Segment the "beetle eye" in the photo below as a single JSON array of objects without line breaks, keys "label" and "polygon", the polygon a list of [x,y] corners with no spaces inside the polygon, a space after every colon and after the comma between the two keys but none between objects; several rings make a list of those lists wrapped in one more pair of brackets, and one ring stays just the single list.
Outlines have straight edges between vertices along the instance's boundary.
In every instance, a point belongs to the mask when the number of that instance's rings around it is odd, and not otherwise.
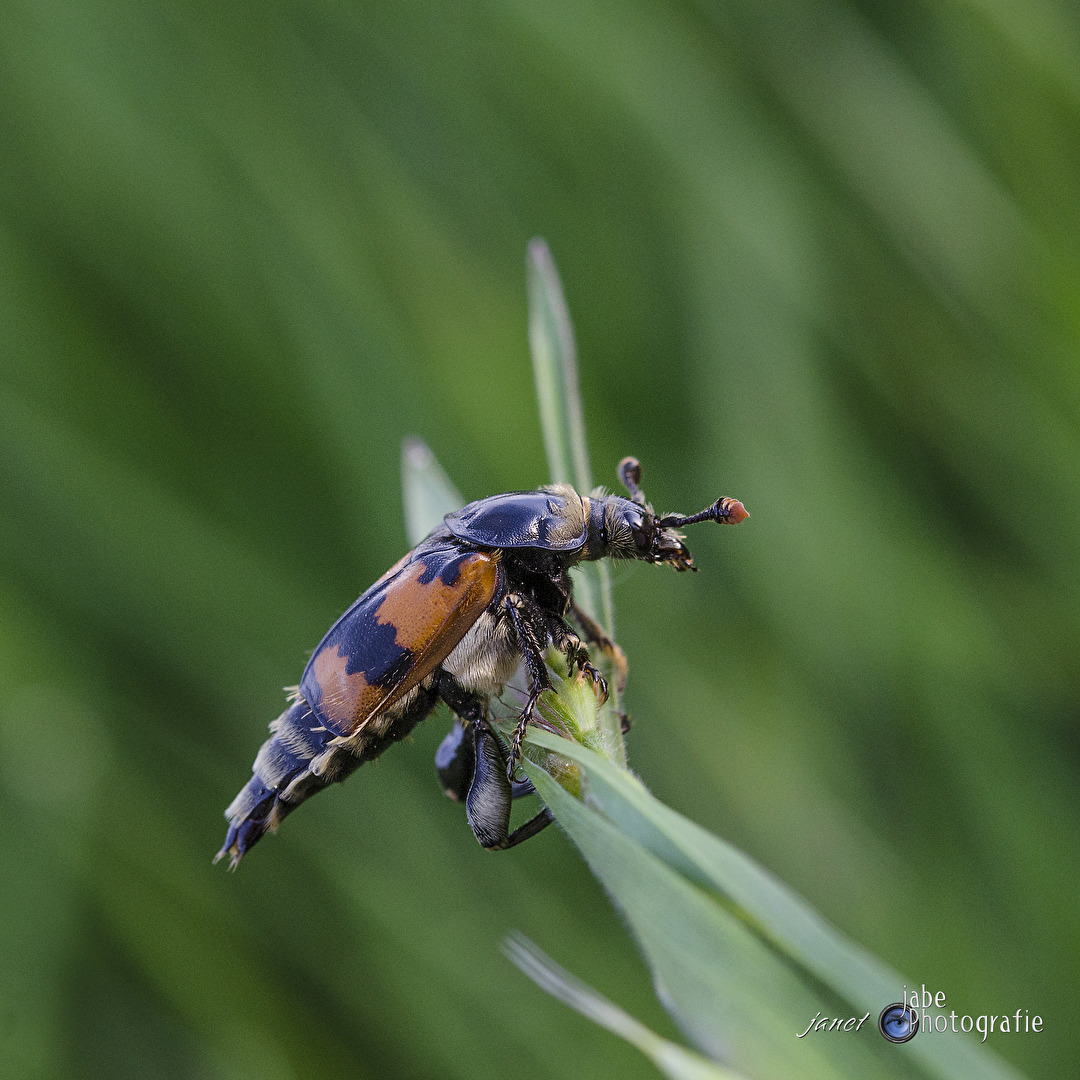
[{"label": "beetle eye", "polygon": [[652,521],[641,514],[629,515],[628,522],[636,547],[643,552],[650,550],[653,542],[654,530]]}]

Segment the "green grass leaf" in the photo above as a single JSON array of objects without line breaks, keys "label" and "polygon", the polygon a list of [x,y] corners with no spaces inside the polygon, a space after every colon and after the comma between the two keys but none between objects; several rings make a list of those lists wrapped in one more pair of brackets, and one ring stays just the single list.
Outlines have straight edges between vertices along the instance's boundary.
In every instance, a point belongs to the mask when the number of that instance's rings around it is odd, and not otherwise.
[{"label": "green grass leaf", "polygon": [[[799,896],[741,852],[655,799],[625,765],[625,751],[613,702],[598,706],[591,688],[580,678],[568,680],[557,673],[539,708],[544,720],[567,733],[565,738],[533,725],[527,734],[525,767],[537,790],[628,923],[650,967],[658,996],[682,1031],[712,1063],[658,1036],[518,938],[506,945],[510,958],[549,992],[641,1049],[670,1077],[731,1077],[713,1063],[731,1064],[754,1080],[916,1077],[928,1075],[945,1080],[1016,1080],[1017,1072],[966,1036],[924,1035],[899,1048],[876,1035],[876,1016],[912,982],[842,936]],[[573,481],[580,491],[590,485],[573,337],[558,276],[546,244],[534,239],[529,248],[530,341],[551,474],[555,483]],[[402,447],[402,477],[407,525],[411,541],[416,543],[464,501],[428,447],[420,439],[408,439]],[[862,1020],[858,1031],[816,1031],[799,1038],[816,1017]],[[516,707],[503,701],[492,706],[506,734],[516,719]]]},{"label": "green grass leaf", "polygon": [[867,1025],[911,983],[836,931],[795,893],[739,851],[655,799],[638,779],[584,746],[534,727],[527,734],[527,743],[569,759],[584,772],[584,802],[574,799],[532,760],[525,762],[531,779],[632,928],[656,978],[661,997],[675,1020],[699,1048],[756,1076],[917,1076],[912,1064],[943,1080],[1014,1080],[1019,1074],[968,1036],[919,1035],[901,1049],[875,1038],[871,1045],[847,1033],[812,1033],[805,1041],[794,1038],[818,1011],[829,1017],[871,1014]]},{"label": "green grass leaf", "polygon": [[462,507],[466,502],[438,462],[434,454],[423,440],[417,437],[410,437],[403,440],[401,452],[401,468],[404,512],[407,535],[410,543],[416,545],[443,521],[444,516]]},{"label": "green grass leaf", "polygon": [[[529,313],[529,338],[543,435],[552,483],[569,483],[584,495],[593,489],[593,485],[577,369],[577,351],[568,309],[559,275],[548,245],[542,238],[536,237],[529,243],[527,261]],[[604,625],[610,636],[614,633],[613,608],[609,573],[606,564],[600,562],[582,566],[576,601]]]},{"label": "green grass leaf", "polygon": [[740,1075],[658,1035],[613,1003],[554,962],[523,935],[512,933],[504,941],[504,951],[512,962],[543,989],[589,1019],[633,1045],[654,1062],[663,1074],[673,1080],[744,1080]]},{"label": "green grass leaf", "polygon": [[837,1036],[829,1040],[796,1038],[817,1013],[836,1017],[841,1011],[807,983],[738,915],[662,861],[586,803],[570,795],[541,768],[530,762],[526,767],[532,781],[628,923],[652,972],[658,996],[689,1040],[712,1059],[732,1065],[753,1077],[769,1080],[798,1076],[811,1080],[849,1076],[868,1078],[893,1075],[866,1050],[864,1041]]},{"label": "green grass leaf", "polygon": [[[527,258],[527,276],[529,311],[529,338],[541,423],[552,483],[571,483],[582,495],[590,492],[593,487],[577,368],[577,351],[564,292],[553,257],[546,242],[539,236],[530,241]],[[614,614],[610,574],[606,561],[583,562],[575,571],[575,601],[602,624],[610,637],[614,638]],[[618,713],[619,691],[610,677],[611,698],[599,717],[617,761],[624,766],[627,762]]]}]

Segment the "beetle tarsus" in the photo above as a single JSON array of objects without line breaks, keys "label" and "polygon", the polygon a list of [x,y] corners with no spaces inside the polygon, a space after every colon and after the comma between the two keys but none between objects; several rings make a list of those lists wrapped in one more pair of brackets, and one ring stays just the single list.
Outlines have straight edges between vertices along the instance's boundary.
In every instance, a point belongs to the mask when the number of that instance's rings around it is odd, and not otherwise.
[{"label": "beetle tarsus", "polygon": [[517,765],[521,757],[521,748],[528,724],[533,720],[533,714],[540,697],[548,687],[536,685],[530,694],[524,709],[520,715],[511,738],[510,749],[510,756],[506,771],[508,780],[512,783],[520,782],[516,779]]},{"label": "beetle tarsus", "polygon": [[625,690],[628,674],[628,665],[625,653],[617,643],[607,635],[602,625],[578,606],[576,602],[572,602],[570,609],[571,615],[582,631],[587,641],[597,646],[610,662],[615,679],[615,684],[619,694]]},{"label": "beetle tarsus", "polygon": [[601,705],[608,699],[608,690],[606,681],[599,671],[592,665],[589,652],[579,637],[562,618],[553,615],[550,619],[550,632],[555,647],[561,650],[566,657],[569,677],[573,677],[576,669],[583,676],[589,679],[594,688]]},{"label": "beetle tarsus", "polygon": [[606,680],[598,670],[587,658],[588,654],[585,652],[586,659],[578,659],[577,664],[579,672],[583,677],[588,678],[596,694],[599,705],[603,705],[608,700],[609,694]]},{"label": "beetle tarsus", "polygon": [[516,767],[521,755],[521,747],[527,727],[532,718],[538,702],[544,691],[552,687],[540,641],[534,627],[537,620],[544,621],[544,614],[532,597],[518,593],[509,593],[504,601],[517,637],[519,650],[523,656],[530,678],[529,694],[512,736],[510,758],[507,768],[508,779],[514,783]]},{"label": "beetle tarsus", "polygon": [[568,667],[568,676],[573,677],[575,668],[583,676],[589,679],[597,693],[602,705],[607,698],[608,694],[606,681],[600,673],[591,662],[589,653],[575,634],[565,649]]}]

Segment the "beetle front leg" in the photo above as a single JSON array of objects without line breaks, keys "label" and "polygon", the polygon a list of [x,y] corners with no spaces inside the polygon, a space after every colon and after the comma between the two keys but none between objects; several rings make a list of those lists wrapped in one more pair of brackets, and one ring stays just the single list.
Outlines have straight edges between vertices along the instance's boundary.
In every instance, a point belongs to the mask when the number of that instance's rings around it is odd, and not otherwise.
[{"label": "beetle front leg", "polygon": [[617,643],[607,635],[603,627],[572,600],[570,612],[574,620],[581,629],[587,641],[595,645],[610,659],[615,677],[616,686],[620,694],[625,689],[628,673],[628,666],[625,653]]},{"label": "beetle front leg", "polygon": [[601,705],[608,699],[608,690],[606,681],[597,669],[592,665],[588,651],[576,633],[559,616],[550,615],[551,636],[556,648],[563,652],[567,658],[568,674],[573,676],[575,666],[588,678],[597,692]]},{"label": "beetle front leg", "polygon": [[513,791],[507,776],[507,766],[498,740],[484,723],[472,724],[465,734],[466,741],[471,743],[475,763],[473,777],[465,802],[469,823],[479,843],[487,850],[505,850],[533,836],[552,822],[551,812],[546,806],[536,815],[513,832],[508,832]]}]

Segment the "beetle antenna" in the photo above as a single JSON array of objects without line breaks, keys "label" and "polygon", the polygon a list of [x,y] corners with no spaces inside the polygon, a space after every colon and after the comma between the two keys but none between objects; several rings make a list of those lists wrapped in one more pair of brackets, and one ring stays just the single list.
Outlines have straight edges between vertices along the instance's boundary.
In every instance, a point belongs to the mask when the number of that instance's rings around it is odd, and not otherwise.
[{"label": "beetle antenna", "polygon": [[658,519],[655,524],[660,527],[673,527],[678,528],[705,520],[712,520],[722,524],[738,524],[750,516],[741,501],[727,497],[719,498],[712,506],[693,516],[671,515]]},{"label": "beetle antenna", "polygon": [[638,459],[630,456],[623,458],[617,468],[618,478],[629,493],[633,502],[640,505],[645,505],[645,497],[639,486],[641,481],[641,465]]}]

